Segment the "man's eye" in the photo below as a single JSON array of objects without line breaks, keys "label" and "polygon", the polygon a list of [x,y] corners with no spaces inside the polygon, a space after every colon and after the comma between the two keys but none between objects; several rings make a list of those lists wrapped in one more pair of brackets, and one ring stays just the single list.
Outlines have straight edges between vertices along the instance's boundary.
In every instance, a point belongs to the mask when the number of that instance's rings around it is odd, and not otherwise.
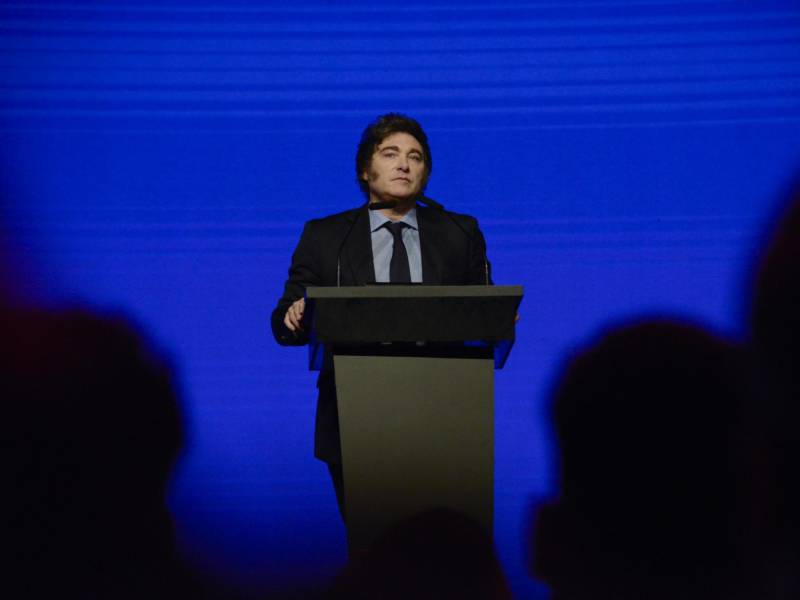
[{"label": "man's eye", "polygon": [[393,158],[397,156],[397,153],[395,152],[385,152],[384,151],[383,156],[389,158]]},{"label": "man's eye", "polygon": [[416,162],[420,162],[422,161],[422,157],[418,155],[411,155],[409,158],[414,161]]}]

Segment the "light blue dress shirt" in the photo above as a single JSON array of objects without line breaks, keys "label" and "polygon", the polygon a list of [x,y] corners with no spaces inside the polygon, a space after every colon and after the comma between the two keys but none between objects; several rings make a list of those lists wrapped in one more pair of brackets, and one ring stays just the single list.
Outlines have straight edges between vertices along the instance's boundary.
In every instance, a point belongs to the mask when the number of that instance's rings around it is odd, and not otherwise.
[{"label": "light blue dress shirt", "polygon": [[[393,237],[390,231],[383,225],[390,220],[379,211],[369,211],[373,259],[376,283],[390,283],[390,265],[393,252]],[[402,229],[402,237],[408,256],[411,280],[412,283],[422,283],[421,251],[416,208],[412,208],[401,220],[409,226]]]}]

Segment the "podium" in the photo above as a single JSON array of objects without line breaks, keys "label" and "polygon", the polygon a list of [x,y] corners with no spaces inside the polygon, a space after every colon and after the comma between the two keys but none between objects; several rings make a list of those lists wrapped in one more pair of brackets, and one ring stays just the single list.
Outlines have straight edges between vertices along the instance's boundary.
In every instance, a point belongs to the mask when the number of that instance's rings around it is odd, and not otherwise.
[{"label": "podium", "polygon": [[493,520],[494,412],[494,369],[502,368],[513,344],[516,315],[523,291],[521,286],[457,286],[379,285],[359,287],[309,287],[306,291],[308,316],[311,322],[309,357],[311,369],[335,367],[348,542],[351,553],[363,551],[392,525],[406,517],[437,507],[452,508],[478,521],[491,537]]}]

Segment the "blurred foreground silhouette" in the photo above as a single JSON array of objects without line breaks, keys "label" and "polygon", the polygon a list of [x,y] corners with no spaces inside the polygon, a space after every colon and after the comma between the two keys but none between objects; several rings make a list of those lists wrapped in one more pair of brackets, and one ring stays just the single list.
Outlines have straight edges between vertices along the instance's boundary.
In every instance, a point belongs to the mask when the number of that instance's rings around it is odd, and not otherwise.
[{"label": "blurred foreground silhouette", "polygon": [[743,569],[741,516],[740,433],[739,412],[749,396],[744,351],[693,326],[663,321],[654,321],[615,329],[570,360],[554,397],[554,419],[561,456],[561,486],[558,500],[540,511],[537,524],[535,570],[553,589],[553,598],[598,599],[644,599],[737,598],[749,582]]},{"label": "blurred foreground silhouette", "polygon": [[755,526],[762,534],[762,567],[768,587],[767,596],[778,600],[800,598],[800,177],[790,189],[783,207],[783,213],[759,259],[755,274],[750,327],[750,339],[756,374],[756,395],[747,416],[752,423],[751,453],[754,457],[752,475],[755,490],[753,514]]},{"label": "blurred foreground silhouette", "polygon": [[2,472],[7,478],[7,491],[3,493],[2,536],[5,598],[154,598],[199,597],[199,589],[175,556],[171,518],[165,505],[166,486],[182,440],[178,405],[168,370],[145,346],[137,335],[121,320],[98,317],[82,311],[50,312],[40,310],[7,308],[0,313],[0,379],[3,383],[0,438],[2,445]]},{"label": "blurred foreground silhouette", "polygon": [[337,600],[352,599],[417,599],[422,600],[447,599],[506,600],[511,598],[511,593],[493,549],[492,540],[476,521],[452,510],[442,508],[428,511],[399,522],[377,540],[366,555],[353,557],[348,566],[335,583],[330,597]]}]

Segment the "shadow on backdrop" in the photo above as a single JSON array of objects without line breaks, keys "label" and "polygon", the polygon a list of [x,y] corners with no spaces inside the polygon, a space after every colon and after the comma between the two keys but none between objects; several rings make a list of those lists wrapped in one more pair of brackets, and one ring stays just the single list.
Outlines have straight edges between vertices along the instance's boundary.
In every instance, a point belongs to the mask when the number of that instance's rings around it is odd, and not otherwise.
[{"label": "shadow on backdrop", "polygon": [[743,598],[750,574],[744,567],[744,533],[740,526],[742,489],[739,410],[747,398],[748,381],[743,350],[692,325],[662,320],[654,320],[613,329],[569,361],[554,393],[553,412],[561,462],[560,497],[540,510],[536,520],[534,570],[552,588],[553,598],[590,599]]},{"label": "shadow on backdrop", "polygon": [[12,211],[9,203],[6,199],[5,191],[0,185],[0,308],[8,306],[21,305],[30,301],[28,295],[31,286],[24,268],[22,258],[23,254],[20,250],[18,241],[10,224]]}]

